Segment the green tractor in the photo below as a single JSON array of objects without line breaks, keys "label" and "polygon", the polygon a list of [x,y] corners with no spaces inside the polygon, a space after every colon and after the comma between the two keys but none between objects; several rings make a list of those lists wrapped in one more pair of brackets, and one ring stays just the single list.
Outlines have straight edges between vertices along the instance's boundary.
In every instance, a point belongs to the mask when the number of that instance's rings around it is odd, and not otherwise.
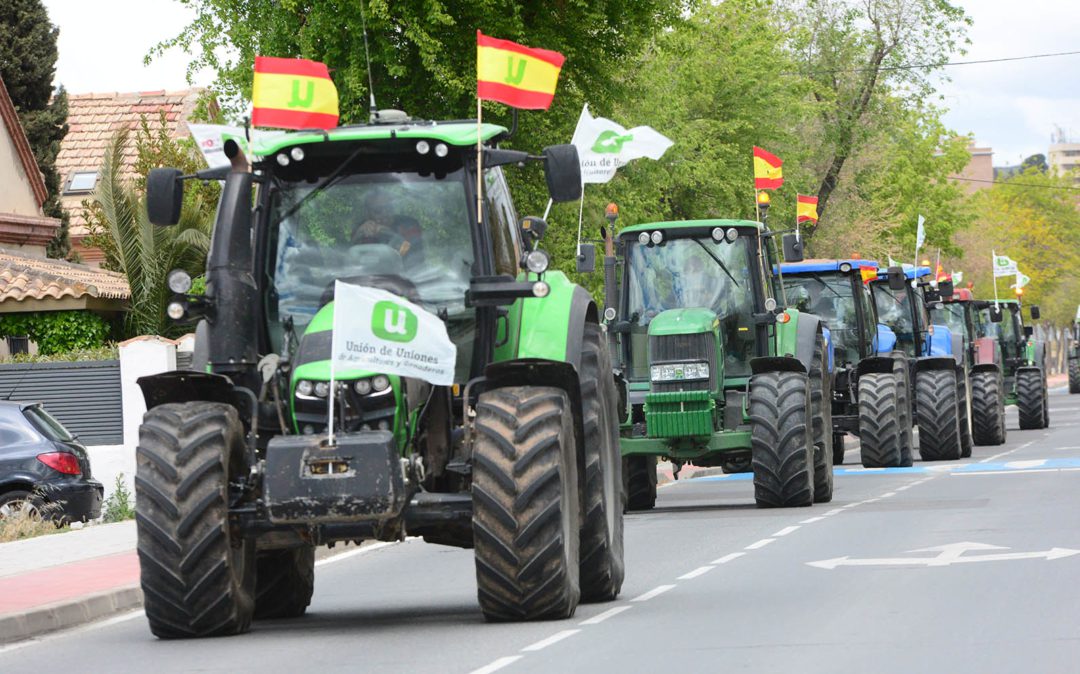
[{"label": "green tractor", "polygon": [[[605,262],[607,305],[605,310],[618,370],[628,383],[628,412],[621,429],[621,444],[630,510],[646,510],[655,506],[657,457],[668,457],[678,470],[685,463],[721,467],[727,472],[752,471],[756,505],[763,507],[805,506],[831,500],[833,491],[830,350],[827,330],[817,317],[785,307],[783,286],[773,267],[779,262],[773,236],[759,222],[717,219],[640,224],[622,229]],[[785,247],[794,258],[794,244],[787,238]]]},{"label": "green tractor", "polygon": [[[423,537],[428,542],[473,549],[480,607],[488,621],[567,618],[581,601],[609,601],[619,594],[623,578],[623,489],[618,441],[617,390],[597,308],[586,291],[548,268],[548,256],[536,247],[546,225],[539,217],[519,220],[500,167],[542,162],[553,201],[576,200],[582,190],[577,154],[573,146],[549,146],[540,156],[497,147],[508,131],[492,124],[416,121],[391,110],[367,125],[287,133],[255,144],[251,165],[234,140],[224,144],[232,168],[184,176],[172,169],[155,169],[148,178],[148,212],[155,225],[174,225],[181,209],[183,177],[225,180],[206,269],[206,295],[189,295],[190,281],[182,272],[171,275],[171,318],[198,322],[194,368],[139,379],[149,409],[140,428],[136,482],[138,545],[146,613],[152,632],[163,639],[244,633],[254,618],[303,615],[312,595],[314,547],[337,542]],[[336,310],[398,341],[395,357],[427,362],[412,346],[419,319],[443,324],[456,349],[451,385],[354,366],[331,368]],[[339,280],[398,298],[380,317],[378,304],[369,318],[336,294]],[[351,353],[370,346],[352,329],[339,337]],[[482,201],[477,198],[477,135],[482,144]]]},{"label": "green tractor", "polygon": [[1070,394],[1080,393],[1080,308],[1078,308],[1077,315],[1070,327],[1070,332],[1068,342],[1068,388]]},{"label": "green tractor", "polygon": [[[1049,399],[1045,358],[1045,345],[1035,340],[1033,327],[1023,325],[1022,308],[1019,300],[1005,300],[996,302],[988,301],[980,313],[980,321],[982,336],[993,338],[998,343],[1005,395],[1005,404],[1018,406],[1019,424],[1022,430],[1047,428],[1049,424]],[[1040,316],[1039,306],[1031,305],[1030,317],[1036,321]]]}]

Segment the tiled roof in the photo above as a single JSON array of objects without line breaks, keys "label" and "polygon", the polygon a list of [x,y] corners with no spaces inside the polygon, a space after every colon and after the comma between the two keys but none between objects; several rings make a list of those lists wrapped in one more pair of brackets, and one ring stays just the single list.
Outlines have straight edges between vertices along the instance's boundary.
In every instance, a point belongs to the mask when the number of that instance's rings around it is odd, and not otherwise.
[{"label": "tiled roof", "polygon": [[28,299],[59,299],[68,297],[78,299],[88,295],[93,298],[124,300],[130,298],[130,290],[126,280],[122,274],[58,260],[25,256],[0,248],[0,302]]}]

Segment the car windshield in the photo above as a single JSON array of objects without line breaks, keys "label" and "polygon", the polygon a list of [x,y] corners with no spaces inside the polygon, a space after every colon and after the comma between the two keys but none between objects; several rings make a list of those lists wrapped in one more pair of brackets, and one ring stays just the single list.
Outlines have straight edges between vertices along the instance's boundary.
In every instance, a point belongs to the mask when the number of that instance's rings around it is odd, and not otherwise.
[{"label": "car windshield", "polygon": [[36,429],[49,440],[60,441],[71,441],[75,439],[70,432],[57,420],[39,406],[34,405],[24,409],[23,412],[25,416]]},{"label": "car windshield", "polygon": [[444,175],[395,172],[347,175],[312,195],[313,185],[308,182],[283,183],[273,194],[270,219],[273,239],[272,269],[273,289],[267,309],[279,337],[281,324],[290,318],[299,334],[331,295],[335,279],[376,286],[406,297],[433,312],[445,311],[449,317],[452,338],[455,326],[465,333],[473,331],[464,299],[473,272],[474,250],[468,225],[470,216],[461,169]]},{"label": "car windshield", "polygon": [[910,294],[906,288],[902,290],[894,291],[884,282],[876,282],[872,284],[874,298],[880,323],[885,325],[891,329],[897,338],[897,349],[905,351],[910,357],[915,357],[915,331],[913,313],[910,301]]},{"label": "car windshield", "polygon": [[748,238],[740,236],[733,242],[716,242],[710,237],[669,239],[661,245],[642,245],[635,241],[629,244],[627,254],[628,275],[626,315],[631,325],[630,348],[630,378],[636,379],[648,378],[647,343],[648,324],[662,311],[680,308],[706,308],[717,314],[725,346],[725,372],[727,376],[744,376],[749,374],[749,360],[752,356],[754,335],[752,314],[754,310],[751,258]]},{"label": "car windshield", "polygon": [[859,326],[852,281],[849,275],[836,272],[789,274],[783,277],[789,306],[817,316],[823,320],[830,330],[834,351],[843,362],[852,363],[860,360],[859,337]]}]

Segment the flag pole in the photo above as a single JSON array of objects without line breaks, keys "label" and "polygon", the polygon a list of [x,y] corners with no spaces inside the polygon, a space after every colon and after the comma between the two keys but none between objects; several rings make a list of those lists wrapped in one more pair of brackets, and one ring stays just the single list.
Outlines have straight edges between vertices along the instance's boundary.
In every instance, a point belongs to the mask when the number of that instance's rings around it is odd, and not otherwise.
[{"label": "flag pole", "polygon": [[583,216],[584,194],[584,185],[583,183],[579,207],[579,222],[577,236],[576,256],[581,257],[581,243]]},{"label": "flag pole", "polygon": [[[335,378],[336,370],[335,365],[336,359],[333,347],[331,349],[328,401],[329,405],[328,428],[328,446],[332,447],[335,446],[334,431],[335,386]],[[332,321],[332,335],[336,334],[337,326],[337,318],[339,306],[337,301],[337,293],[336,293],[338,281],[335,281],[334,304],[334,311]]]},{"label": "flag pole", "polygon": [[478,224],[482,226],[483,222],[482,195],[482,101],[478,94],[477,99],[477,177],[476,212]]},{"label": "flag pole", "polygon": [[940,255],[942,249],[938,248],[936,258],[935,267],[933,271],[934,276],[935,280],[935,284],[939,282],[938,274],[939,274],[938,270],[940,269]]},{"label": "flag pole", "polygon": [[993,287],[994,285],[994,291],[995,309],[997,309],[999,303],[998,296],[998,292],[996,278],[996,273],[994,268],[996,263],[996,251],[992,249],[992,263],[991,268]]}]

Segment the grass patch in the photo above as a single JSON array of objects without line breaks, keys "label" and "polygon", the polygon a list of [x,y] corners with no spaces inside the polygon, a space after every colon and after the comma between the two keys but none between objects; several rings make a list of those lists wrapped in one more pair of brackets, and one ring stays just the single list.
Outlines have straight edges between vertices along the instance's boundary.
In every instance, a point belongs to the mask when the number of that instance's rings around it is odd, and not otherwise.
[{"label": "grass patch", "polygon": [[52,520],[48,518],[48,511],[52,508],[58,508],[58,504],[48,504],[35,509],[25,509],[14,512],[6,516],[0,517],[0,543],[9,542],[45,535],[49,535],[70,530],[67,525],[59,526]]}]

